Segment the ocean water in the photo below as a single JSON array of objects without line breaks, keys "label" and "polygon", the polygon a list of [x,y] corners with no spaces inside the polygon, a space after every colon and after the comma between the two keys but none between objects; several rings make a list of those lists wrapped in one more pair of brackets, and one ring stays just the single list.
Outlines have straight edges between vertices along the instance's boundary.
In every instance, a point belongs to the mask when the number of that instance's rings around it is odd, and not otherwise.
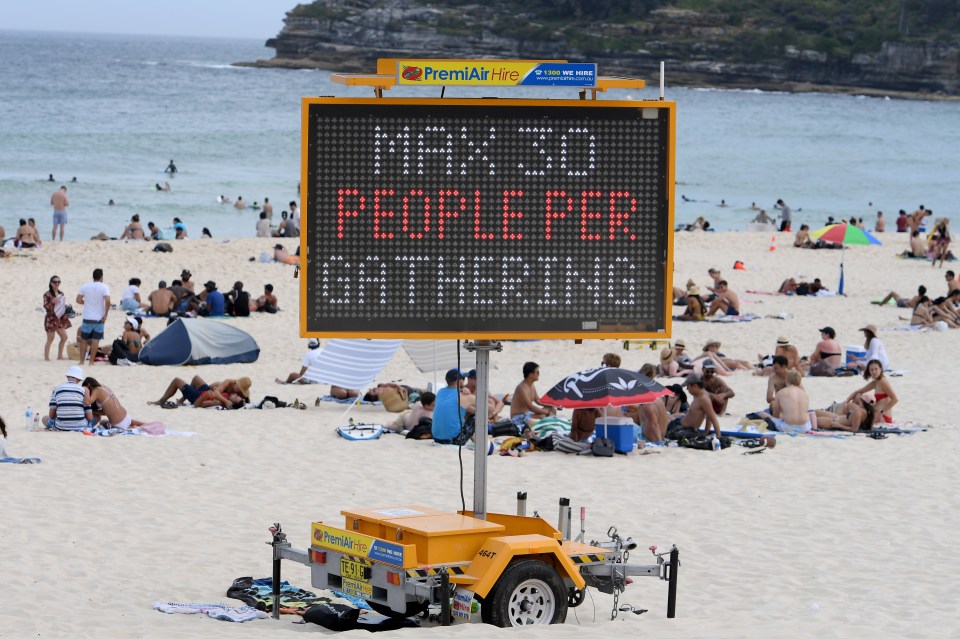
[{"label": "ocean water", "polygon": [[[270,197],[277,217],[298,194],[300,163],[300,98],[313,95],[370,96],[370,89],[351,89],[330,83],[328,71],[237,68],[230,63],[272,56],[259,40],[13,32],[0,32],[0,84],[3,88],[0,124],[0,222],[11,235],[20,217],[35,217],[44,238],[51,229],[50,193],[67,183],[71,202],[66,239],[83,239],[101,231],[118,236],[133,213],[168,228],[176,215],[185,221],[193,238],[206,226],[217,237],[253,237],[257,212],[217,204],[217,195],[242,196],[249,204]],[[779,197],[795,208],[795,227],[803,221],[818,228],[828,217],[865,216],[869,224],[882,209],[891,228],[897,210],[925,205],[939,216],[953,216],[960,198],[960,103],[893,100],[855,96],[671,88],[667,66],[667,98],[678,102],[677,223],[703,215],[719,230],[741,229],[752,216],[751,202],[769,210]],[[560,92],[501,89],[504,97],[568,97]],[[492,95],[492,89],[476,90],[450,87],[446,97]],[[613,97],[656,98],[656,89],[609,94]],[[180,172],[171,178],[162,173],[170,158],[175,160]],[[439,96],[439,86],[402,94]],[[154,184],[170,181],[171,192],[156,192]],[[645,78],[656,87],[658,78]]]}]

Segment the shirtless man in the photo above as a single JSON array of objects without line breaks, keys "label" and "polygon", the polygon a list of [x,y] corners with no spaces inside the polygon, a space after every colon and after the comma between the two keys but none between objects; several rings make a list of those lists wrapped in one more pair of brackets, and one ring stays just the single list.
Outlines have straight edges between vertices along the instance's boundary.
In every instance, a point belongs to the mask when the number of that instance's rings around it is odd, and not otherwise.
[{"label": "shirtless man", "polygon": [[690,374],[682,384],[687,387],[692,399],[687,413],[673,418],[671,425],[678,423],[682,426],[699,430],[706,421],[706,431],[710,431],[711,427],[718,438],[721,434],[721,429],[709,395],[705,390],[703,384],[703,380],[698,374]]},{"label": "shirtless man", "polygon": [[954,271],[948,270],[945,274],[946,283],[948,288],[947,293],[948,295],[954,291],[960,289],[960,284],[956,279]]},{"label": "shirtless man", "polygon": [[782,355],[776,355],[773,357],[772,372],[768,381],[766,396],[766,402],[772,406],[776,393],[787,386],[786,375],[788,370],[788,361],[786,357]]},{"label": "shirtless man", "polygon": [[734,316],[739,315],[740,300],[736,293],[729,289],[726,280],[720,280],[715,289],[716,297],[710,305],[708,315],[712,316],[721,311],[726,315]]},{"label": "shirtless man", "polygon": [[20,219],[20,225],[17,231],[15,242],[15,246],[22,248],[33,248],[41,246],[42,243],[36,231],[35,227],[29,225],[26,220]]},{"label": "shirtless man", "polygon": [[140,240],[144,239],[144,231],[140,222],[140,217],[138,214],[134,214],[131,219],[131,221],[124,230],[119,239],[136,239]]},{"label": "shirtless man", "polygon": [[752,223],[763,224],[771,224],[775,222],[766,212],[766,211],[761,209],[758,215],[754,217],[751,221]]},{"label": "shirtless man", "polygon": [[787,386],[776,393],[771,408],[772,415],[763,414],[766,417],[770,417],[774,422],[778,431],[792,433],[802,433],[810,431],[812,427],[809,415],[809,397],[801,385],[801,374],[795,370],[789,370],[786,375]]},{"label": "shirtless man", "polygon": [[[492,422],[496,422],[500,420],[500,413],[504,407],[503,401],[493,395],[488,393],[488,419]],[[477,388],[476,369],[472,369],[466,374],[465,387],[469,394],[476,396],[477,392]]]},{"label": "shirtless man", "polygon": [[708,393],[715,413],[722,415],[726,412],[728,401],[735,396],[735,392],[716,374],[716,365],[712,359],[708,359],[704,361],[702,369],[703,373],[702,381],[704,390]]},{"label": "shirtless man", "polygon": [[260,312],[276,313],[278,309],[278,301],[276,296],[273,292],[274,288],[271,283],[264,286],[264,294],[262,295],[250,304],[250,310]]},{"label": "shirtless man", "polygon": [[[188,402],[194,406],[203,408],[220,405],[224,408],[241,408],[244,403],[244,396],[238,393],[229,393],[224,391],[224,384],[233,380],[208,385],[203,379],[195,375],[189,383],[180,378],[174,378],[168,386],[160,400],[152,403],[167,407],[176,407],[169,401],[179,390],[182,396],[177,400],[176,405],[181,405]],[[249,381],[249,377],[241,379]]]},{"label": "shirtless man", "polygon": [[927,249],[919,230],[911,231],[910,246],[910,252],[911,256],[921,258],[927,257]]},{"label": "shirtless man", "polygon": [[242,196],[238,195],[238,196],[234,203],[234,207],[238,209],[246,209],[247,205],[245,201],[243,200]]},{"label": "shirtless man", "polygon": [[150,311],[155,315],[165,317],[169,316],[171,311],[175,310],[177,306],[177,299],[175,295],[167,286],[166,281],[161,280],[158,285],[158,289],[150,293],[148,297],[149,307]]},{"label": "shirtless man", "polygon": [[[649,442],[661,442],[665,436],[670,417],[668,413],[663,399],[659,398],[657,400],[637,406],[634,419],[641,428],[644,439]],[[630,415],[632,411],[628,408],[627,414]]]},{"label": "shirtless man", "polygon": [[60,240],[63,241],[64,231],[67,220],[67,214],[66,210],[69,205],[69,200],[67,197],[67,186],[61,186],[59,190],[55,192],[51,195],[50,203],[53,208],[53,229],[51,238],[52,242],[55,239],[58,225],[60,229]]},{"label": "shirtless man", "polygon": [[[711,293],[716,293],[716,289],[719,285],[722,280],[721,272],[717,269],[712,267],[708,270],[708,274],[711,278],[712,282],[712,286],[708,285],[707,288]],[[688,289],[690,286],[692,282],[688,282]]]},{"label": "shirtless man", "polygon": [[932,211],[926,210],[922,204],[921,204],[918,210],[912,213],[907,219],[907,223],[912,233],[915,231],[919,232],[920,227],[923,223],[925,217],[932,215]]},{"label": "shirtless man", "polygon": [[269,200],[269,198],[265,197],[261,212],[265,214],[267,219],[272,219],[273,209],[272,205]]},{"label": "shirtless man", "polygon": [[814,244],[810,237],[809,225],[805,224],[802,224],[795,237],[794,246],[800,248],[807,248]]},{"label": "shirtless man", "polygon": [[524,379],[516,387],[510,403],[510,418],[520,428],[521,432],[534,420],[544,418],[556,414],[556,409],[552,407],[546,407],[539,403],[538,399],[539,395],[535,388],[535,382],[539,380],[539,365],[534,362],[526,362],[523,367]]}]

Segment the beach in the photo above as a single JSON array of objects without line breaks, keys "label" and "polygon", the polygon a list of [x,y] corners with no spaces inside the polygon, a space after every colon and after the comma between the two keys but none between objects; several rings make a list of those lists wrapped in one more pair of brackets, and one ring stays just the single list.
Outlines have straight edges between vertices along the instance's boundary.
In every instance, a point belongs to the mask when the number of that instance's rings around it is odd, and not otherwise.
[{"label": "beach", "polygon": [[[299,334],[299,281],[292,266],[258,261],[276,242],[275,238],[173,241],[173,253],[153,253],[150,242],[58,242],[0,260],[0,289],[12,292],[0,309],[6,392],[0,396],[0,413],[8,423],[10,454],[43,459],[36,465],[0,464],[0,536],[6,589],[0,612],[0,637],[274,637],[327,631],[290,615],[235,625],[197,615],[165,615],[153,609],[153,602],[239,602],[224,595],[237,577],[270,577],[269,526],[279,521],[295,547],[308,547],[311,521],[343,524],[341,509],[416,504],[452,511],[460,507],[458,449],[387,435],[373,442],[350,442],[337,436],[345,406],[316,400],[330,389],[322,385],[277,385],[273,380],[298,370],[307,346]],[[830,289],[837,288],[841,251],[793,249],[791,233],[777,233],[775,252],[768,233],[676,233],[674,283],[681,286],[691,278],[704,290],[709,267],[717,267],[741,300],[741,311],[761,316],[750,323],[673,322],[672,339],[683,339],[692,354],[714,338],[727,356],[754,361],[786,335],[804,356],[813,352],[822,326],[833,326],[842,345],[863,345],[862,326],[876,324],[898,376],[890,380],[899,398],[895,420],[926,425],[929,431],[897,438],[780,436],[776,448],[748,456],[739,445],[718,453],[665,447],[613,458],[575,457],[553,452],[489,458],[488,508],[497,512],[515,513],[517,490],[529,493],[528,508],[555,524],[559,497],[586,508],[587,539],[603,540],[610,525],[639,542],[629,561],[650,564],[649,546],[681,549],[677,619],[666,619],[667,584],[639,577],[618,600],[649,611],[610,618],[613,597],[592,590],[583,605],[569,612],[565,626],[527,629],[530,637],[811,637],[942,637],[956,635],[957,622],[948,598],[960,561],[951,541],[960,521],[954,502],[953,470],[960,443],[949,382],[960,350],[957,331],[919,333],[884,329],[908,323],[909,310],[870,304],[892,290],[910,298],[923,283],[934,297],[945,294],[944,268],[894,257],[907,247],[906,234],[880,233],[884,246],[852,247],[845,252],[845,297],[786,297],[745,291],[775,292],[785,278],[820,279]],[[41,299],[51,275],[59,275],[69,303],[99,267],[116,304],[129,278],[140,277],[143,296],[188,268],[199,286],[211,279],[225,292],[239,279],[254,296],[273,283],[281,312],[224,320],[250,333],[262,349],[257,363],[203,367],[87,366],[83,371],[112,389],[136,420],[155,421],[192,436],[94,438],[73,433],[27,432],[22,421],[26,405],[44,412],[52,388],[63,381],[69,361],[44,361]],[[613,340],[507,342],[491,359],[491,391],[513,392],[525,361],[541,365],[540,394],[571,372],[597,366],[605,352],[618,353],[629,370],[657,360],[658,351]],[[269,395],[306,404],[306,408],[227,411],[152,406],[171,379],[198,374],[208,381],[250,376],[254,403]],[[736,393],[720,422],[726,428],[763,405],[767,379],[740,371],[724,379]],[[813,407],[825,407],[865,384],[861,377],[803,378]],[[401,349],[378,379],[425,387],[435,376],[419,372]],[[494,637],[503,632],[486,625],[433,630],[433,636]],[[349,417],[384,425],[395,417],[378,406],[357,406]],[[283,578],[314,592],[307,568],[284,561]],[[472,502],[472,452],[463,450],[466,507]],[[115,310],[108,319],[105,342],[120,334],[123,314]],[[167,320],[148,317],[144,327],[156,337]]]}]

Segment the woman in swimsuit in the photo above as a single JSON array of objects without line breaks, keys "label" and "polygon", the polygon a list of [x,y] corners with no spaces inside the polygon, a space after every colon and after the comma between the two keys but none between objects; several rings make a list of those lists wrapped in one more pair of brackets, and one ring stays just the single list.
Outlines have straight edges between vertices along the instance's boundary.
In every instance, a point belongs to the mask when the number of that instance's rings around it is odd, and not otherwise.
[{"label": "woman in swimsuit", "polygon": [[871,429],[874,421],[874,407],[876,399],[872,391],[858,395],[855,399],[847,401],[842,408],[842,413],[838,414],[828,410],[816,410],[817,428],[821,430],[840,430],[854,432]]},{"label": "woman in swimsuit", "polygon": [[812,376],[833,376],[837,368],[840,368],[842,361],[842,351],[839,343],[835,340],[836,334],[832,327],[827,326],[820,330],[821,340],[816,347],[809,359],[810,363],[809,369]]},{"label": "woman in swimsuit", "polygon": [[116,396],[110,389],[100,385],[96,378],[88,377],[82,381],[85,396],[84,403],[92,407],[97,422],[102,417],[106,417],[111,427],[125,429],[142,425],[144,422],[133,419],[120,403]]},{"label": "woman in swimsuit", "polygon": [[874,409],[875,421],[879,423],[881,416],[884,423],[893,423],[891,412],[892,407],[898,403],[898,398],[889,381],[884,375],[880,360],[872,359],[867,364],[864,376],[868,383],[848,396],[846,401],[851,401],[861,394],[871,392],[875,393],[876,403]]},{"label": "woman in swimsuit", "polygon": [[137,318],[133,317],[127,317],[124,323],[124,330],[121,339],[126,347],[129,354],[128,360],[135,362],[139,360],[139,353],[143,347],[149,340],[150,336],[142,326]]},{"label": "woman in swimsuit", "polygon": [[50,278],[47,291],[43,296],[43,307],[46,313],[44,319],[44,328],[46,332],[47,338],[44,350],[44,359],[49,360],[50,349],[55,337],[59,334],[60,340],[58,350],[58,359],[64,359],[64,350],[68,336],[66,329],[72,325],[66,314],[66,303],[64,294],[60,290],[60,277],[55,275]]},{"label": "woman in swimsuit", "polygon": [[693,286],[687,290],[686,299],[686,308],[684,313],[676,318],[679,321],[705,321],[705,306],[700,296],[699,287]]},{"label": "woman in swimsuit", "polygon": [[932,327],[936,322],[930,311],[931,300],[924,294],[919,300],[914,308],[910,323],[913,326]]},{"label": "woman in swimsuit", "polygon": [[937,222],[935,229],[936,239],[934,246],[934,254],[932,260],[932,266],[935,267],[938,257],[942,268],[943,262],[948,252],[949,245],[951,240],[949,231],[947,227],[949,222],[948,218],[943,218]]}]

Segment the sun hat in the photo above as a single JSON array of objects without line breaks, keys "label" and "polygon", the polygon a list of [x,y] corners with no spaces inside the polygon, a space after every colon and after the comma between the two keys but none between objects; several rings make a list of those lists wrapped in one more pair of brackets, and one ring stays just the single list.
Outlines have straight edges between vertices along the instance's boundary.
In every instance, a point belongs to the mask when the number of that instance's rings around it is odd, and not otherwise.
[{"label": "sun hat", "polygon": [[721,342],[719,340],[711,339],[706,342],[704,346],[704,350],[713,345],[715,345],[719,348],[721,346]]},{"label": "sun hat", "polygon": [[136,317],[130,316],[125,317],[125,321],[130,323],[134,331],[139,330],[139,321]]},{"label": "sun hat", "polygon": [[878,332],[876,325],[872,324],[867,324],[866,326],[857,330],[865,332],[869,332],[875,336],[876,336]]},{"label": "sun hat", "polygon": [[313,349],[317,349],[320,345],[320,340],[316,338],[310,338],[308,341],[308,348]]},{"label": "sun hat", "polygon": [[209,281],[204,284],[205,288],[208,288],[214,290],[218,287],[214,281]]},{"label": "sun hat", "polygon": [[684,349],[686,348],[685,343],[683,340],[676,340],[674,344],[674,348]]},{"label": "sun hat", "polygon": [[252,384],[252,380],[248,377],[245,376],[238,379],[237,384],[240,390],[240,392],[244,397],[249,398],[249,390]]},{"label": "sun hat", "polygon": [[777,338],[777,345],[780,346],[790,346],[790,342],[788,338],[784,336],[781,336]]},{"label": "sun hat", "polygon": [[694,295],[699,296],[700,294],[699,288],[696,286],[690,286],[687,290],[687,295]]},{"label": "sun hat", "polygon": [[661,362],[666,362],[673,356],[673,351],[670,347],[666,347],[661,350],[660,357]]},{"label": "sun hat", "polygon": [[73,378],[79,380],[83,380],[84,376],[82,368],[79,366],[71,366],[66,373],[66,378]]}]

